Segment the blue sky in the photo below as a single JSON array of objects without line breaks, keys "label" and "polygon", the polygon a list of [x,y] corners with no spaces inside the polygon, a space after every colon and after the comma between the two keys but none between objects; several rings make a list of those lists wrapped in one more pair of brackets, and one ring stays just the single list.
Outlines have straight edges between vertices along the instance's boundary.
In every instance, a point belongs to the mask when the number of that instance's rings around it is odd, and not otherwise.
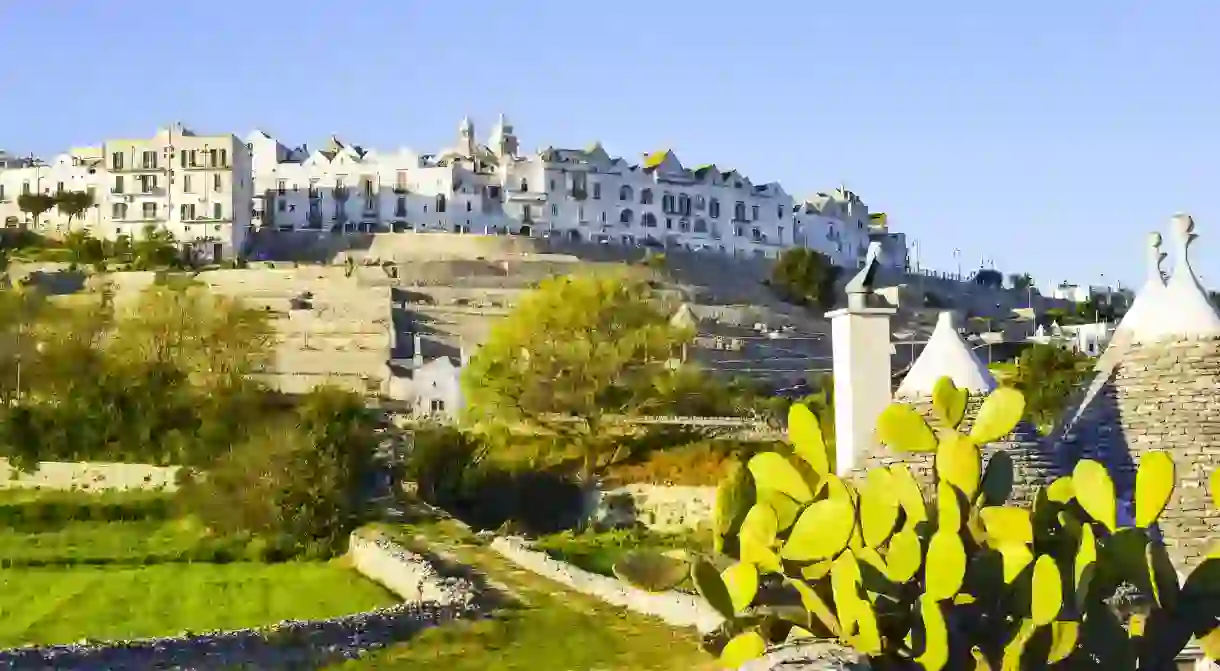
[{"label": "blue sky", "polygon": [[724,0],[592,3],[389,0],[270,2],[255,0],[76,2],[0,2],[0,43],[9,57],[0,77],[0,148],[45,154],[109,137],[142,135],[175,119],[203,131],[267,130],[289,144],[318,143],[331,133],[367,146],[437,150],[453,136],[461,116],[470,114],[482,136],[500,111],[510,115],[525,146],[583,146],[595,139],[625,157],[669,146],[687,163],[717,162],[800,195],[844,183],[920,243],[922,264],[952,271],[957,248],[967,270],[988,257],[1004,272],[1029,271],[1044,286],[1060,280],[1142,283],[1145,233],[1166,227],[1174,211],[1192,212],[1203,237],[1192,261],[1208,285],[1220,285],[1220,100],[1214,72],[1220,61],[1220,3],[1204,0],[985,3],[947,0],[729,3]]}]

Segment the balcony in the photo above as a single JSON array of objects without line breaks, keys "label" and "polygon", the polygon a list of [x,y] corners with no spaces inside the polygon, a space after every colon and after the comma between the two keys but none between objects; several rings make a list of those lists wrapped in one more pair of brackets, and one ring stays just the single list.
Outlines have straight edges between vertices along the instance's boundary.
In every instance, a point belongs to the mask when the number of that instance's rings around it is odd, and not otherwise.
[{"label": "balcony", "polygon": [[513,202],[545,202],[547,198],[547,194],[543,192],[517,191],[506,191],[507,200]]},{"label": "balcony", "polygon": [[150,187],[152,188],[143,189],[125,194],[138,197],[160,197],[166,195],[166,189],[162,187]]},{"label": "balcony", "polygon": [[569,196],[574,200],[579,201],[583,201],[588,198],[588,194],[586,190],[582,189],[578,189],[574,188],[569,192]]},{"label": "balcony", "polygon": [[393,193],[400,195],[404,195],[408,193],[408,188],[404,185],[398,185],[393,188]]},{"label": "balcony", "polygon": [[211,161],[206,160],[187,164],[180,167],[184,170],[193,171],[216,170],[228,170],[232,168],[231,162]]},{"label": "balcony", "polygon": [[350,196],[349,191],[347,187],[336,187],[333,193],[334,197],[338,200],[345,200]]},{"label": "balcony", "polygon": [[159,164],[143,164],[139,165],[134,165],[119,167],[110,166],[106,169],[112,173],[163,173],[168,169],[164,166]]}]

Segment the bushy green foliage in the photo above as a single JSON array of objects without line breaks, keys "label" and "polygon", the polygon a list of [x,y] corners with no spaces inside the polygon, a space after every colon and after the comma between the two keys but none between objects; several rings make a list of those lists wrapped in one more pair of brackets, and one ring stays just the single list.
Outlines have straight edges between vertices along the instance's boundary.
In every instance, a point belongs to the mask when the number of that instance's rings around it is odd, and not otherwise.
[{"label": "bushy green foliage", "polygon": [[565,444],[577,447],[583,457],[582,473],[588,477],[607,465],[616,448],[615,439],[602,429],[616,417],[654,413],[693,386],[683,366],[677,364],[682,344],[695,335],[670,324],[670,313],[647,283],[622,274],[551,277],[520,301],[516,309],[493,330],[485,344],[477,351],[462,375],[469,419],[479,425],[511,431],[525,429],[561,437]]},{"label": "bushy green foliage", "polygon": [[251,533],[275,547],[297,549],[321,556],[344,549],[349,533],[362,523],[375,443],[372,420],[357,395],[331,388],[318,388],[306,395],[291,417],[264,425],[199,472],[185,478],[181,489],[188,508],[211,528],[222,534]]},{"label": "bushy green foliage", "polygon": [[834,265],[828,257],[814,250],[806,248],[792,248],[784,251],[773,267],[769,284],[781,299],[801,305],[811,305],[823,310],[829,310],[834,304],[834,284],[842,270]]},{"label": "bushy green foliage", "polygon": [[1027,415],[1034,424],[1044,429],[1053,425],[1063,413],[1072,394],[1089,375],[1091,360],[1087,357],[1056,345],[1035,343],[1025,349],[1017,360],[1016,373],[1011,382],[1025,397]]},{"label": "bushy green foliage", "polygon": [[[794,637],[831,637],[869,656],[877,668],[938,670],[945,669],[1168,669],[1193,635],[1210,658],[1220,657],[1219,561],[1212,556],[1182,581],[1152,529],[1174,490],[1174,463],[1166,452],[1148,452],[1140,460],[1134,492],[1135,524],[1120,524],[1114,483],[1100,463],[1082,459],[1072,473],[1042,488],[1031,508],[1006,504],[1013,484],[1012,461],[1000,451],[984,465],[979,447],[1009,434],[1025,412],[1021,392],[1001,386],[984,401],[968,434],[959,432],[967,397],[945,377],[933,392],[934,406],[942,427],[935,432],[914,408],[900,404],[889,407],[878,421],[878,438],[895,450],[935,454],[936,496],[927,502],[906,465],[872,469],[857,487],[838,478],[812,412],[794,405],[789,426],[793,454],[757,454],[722,487],[716,513],[726,558],[695,556],[690,563],[691,580],[710,605],[727,618],[721,637],[711,643],[729,669],[764,653],[768,645]],[[801,606],[794,608],[768,601],[760,587],[767,581],[780,583]],[[634,566],[652,572],[637,580],[643,587],[654,583],[664,564],[654,561],[626,563],[615,572],[630,577]]]}]

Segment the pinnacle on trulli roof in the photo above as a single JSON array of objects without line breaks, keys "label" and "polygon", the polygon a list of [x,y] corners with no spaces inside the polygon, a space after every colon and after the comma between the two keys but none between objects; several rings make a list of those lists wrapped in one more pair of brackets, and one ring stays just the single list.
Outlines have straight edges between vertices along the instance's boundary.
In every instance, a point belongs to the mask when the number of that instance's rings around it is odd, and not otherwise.
[{"label": "pinnacle on trulli roof", "polygon": [[927,344],[914,363],[898,388],[895,396],[902,398],[930,397],[937,380],[946,376],[950,377],[958,388],[979,394],[985,394],[996,388],[996,381],[988,369],[976,356],[954,327],[953,313],[945,311],[939,314],[937,323]]},{"label": "pinnacle on trulli roof", "polygon": [[1158,232],[1149,233],[1147,251],[1148,273],[1145,283],[1137,293],[1135,299],[1116,328],[1116,337],[1121,333],[1127,335],[1145,331],[1148,320],[1155,318],[1156,307],[1162,302],[1165,289],[1165,276],[1162,266],[1167,255],[1161,251],[1162,237]]},{"label": "pinnacle on trulli roof", "polygon": [[1153,300],[1146,300],[1147,306],[1139,311],[1133,320],[1124,319],[1124,325],[1129,329],[1132,343],[1147,343],[1180,340],[1194,340],[1220,337],[1220,316],[1199,283],[1189,259],[1190,246],[1198,237],[1194,232],[1195,225],[1190,215],[1178,214],[1172,220],[1171,232],[1176,257],[1174,271],[1162,289],[1158,291],[1153,283]]}]

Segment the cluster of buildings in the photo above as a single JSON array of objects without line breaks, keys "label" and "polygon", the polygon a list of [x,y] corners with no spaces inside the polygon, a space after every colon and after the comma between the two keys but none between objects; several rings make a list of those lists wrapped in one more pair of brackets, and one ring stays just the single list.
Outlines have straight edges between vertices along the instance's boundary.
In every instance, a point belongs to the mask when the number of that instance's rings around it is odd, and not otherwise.
[{"label": "cluster of buildings", "polygon": [[686,167],[671,150],[656,151],[635,162],[609,155],[599,142],[586,149],[546,148],[534,153],[523,152],[513,127],[502,115],[485,142],[480,142],[469,119],[462,120],[453,147],[425,155],[406,149],[384,152],[348,144],[332,136],[323,148],[291,147],[258,130],[243,140],[233,135],[199,135],[179,124],[158,131],[152,138],[111,140],[98,147],[76,148],[47,162],[0,153],[0,220],[7,226],[33,223],[17,203],[20,194],[89,191],[96,205],[74,220],[53,209],[40,218],[39,226],[51,233],[83,228],[102,238],[139,234],[148,226],[166,229],[195,254],[215,261],[247,252],[251,231],[331,234],[411,231],[516,235],[605,244],[705,250],[740,257],[774,257],[788,247],[808,247],[828,255],[836,264],[853,269],[862,264],[869,240],[881,240],[887,265],[906,266],[906,237],[890,231],[884,214],[871,212],[857,194],[843,188],[797,200],[775,182],[757,184],[735,170],[709,165]]}]

